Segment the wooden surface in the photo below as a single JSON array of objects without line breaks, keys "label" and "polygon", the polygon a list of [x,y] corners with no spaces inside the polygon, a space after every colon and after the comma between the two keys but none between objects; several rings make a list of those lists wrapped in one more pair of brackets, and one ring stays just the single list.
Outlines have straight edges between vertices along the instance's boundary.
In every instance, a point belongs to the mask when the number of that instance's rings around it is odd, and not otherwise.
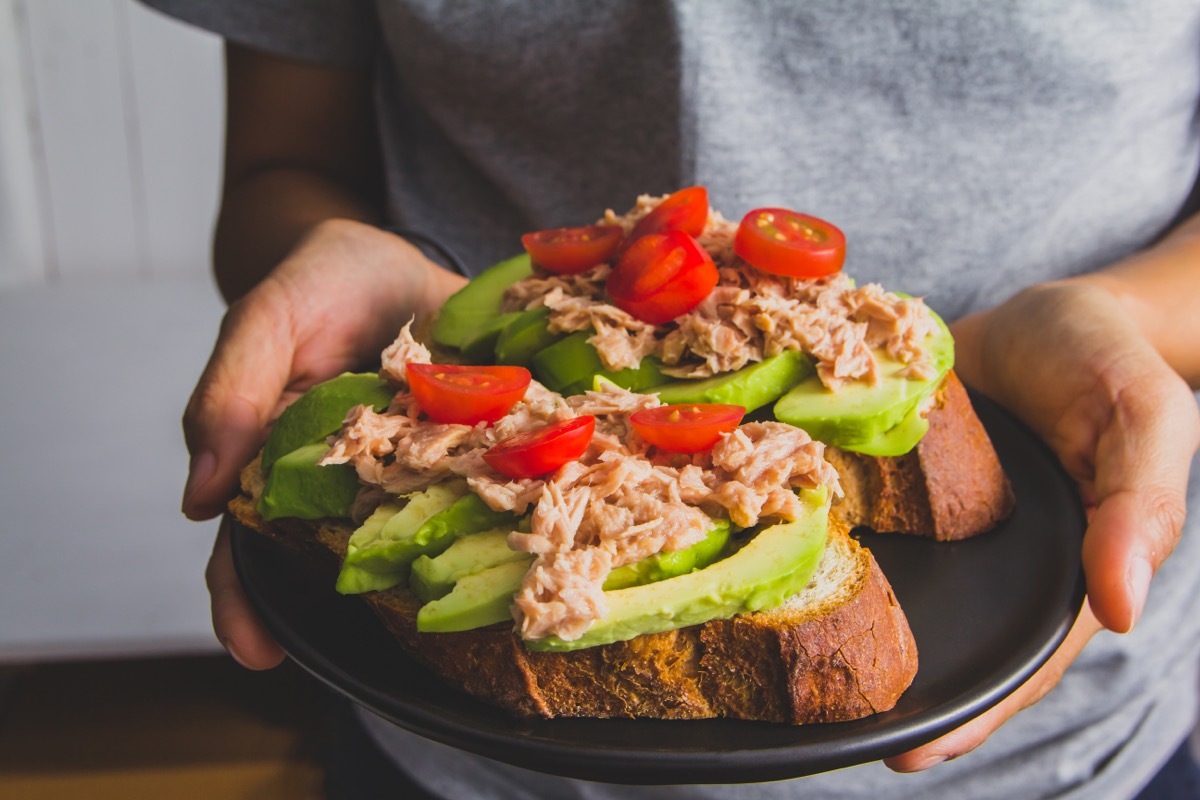
[{"label": "wooden surface", "polygon": [[5,687],[0,690],[0,797],[39,800],[156,797],[179,799],[236,798],[299,800],[322,797],[319,732],[328,696],[299,670],[287,667],[268,673],[250,673],[225,658],[206,658],[61,664],[8,670]]}]

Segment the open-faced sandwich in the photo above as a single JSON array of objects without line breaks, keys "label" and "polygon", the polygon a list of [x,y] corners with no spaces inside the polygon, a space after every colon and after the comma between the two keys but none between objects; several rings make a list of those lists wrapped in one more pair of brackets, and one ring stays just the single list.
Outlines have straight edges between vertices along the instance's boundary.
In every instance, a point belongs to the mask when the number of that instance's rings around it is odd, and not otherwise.
[{"label": "open-faced sandwich", "polygon": [[953,370],[954,346],[947,327],[923,302],[870,284],[859,286],[842,272],[845,238],[829,223],[784,209],[757,209],[735,224],[710,209],[704,188],[693,187],[663,198],[644,197],[623,217],[608,211],[599,224],[528,234],[524,254],[485,271],[446,303],[423,343],[407,325],[384,352],[379,373],[345,374],[315,387],[283,413],[260,455],[243,473],[243,492],[229,507],[242,523],[287,545],[332,561],[337,591],[361,595],[406,650],[453,686],[519,715],[674,718],[729,717],[799,723],[855,719],[891,708],[916,675],[918,652],[906,619],[875,559],[849,533],[857,525],[948,540],[983,533],[1011,512],[1013,497],[990,442]]}]

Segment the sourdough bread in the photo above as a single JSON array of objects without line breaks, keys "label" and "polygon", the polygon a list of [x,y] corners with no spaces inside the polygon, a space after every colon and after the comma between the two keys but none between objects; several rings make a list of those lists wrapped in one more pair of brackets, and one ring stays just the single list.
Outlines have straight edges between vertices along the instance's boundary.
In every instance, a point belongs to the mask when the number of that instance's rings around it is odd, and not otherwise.
[{"label": "sourdough bread", "polygon": [[[452,686],[518,716],[689,719],[725,717],[801,724],[855,719],[889,709],[913,680],[917,666],[916,646],[906,620],[887,581],[871,554],[851,537],[843,524],[833,523],[823,558],[810,584],[780,608],[566,653],[528,651],[508,624],[446,635],[416,632],[416,616],[422,602],[404,586],[361,596],[407,652]],[[326,560],[333,572],[352,530],[348,524],[264,523],[254,510],[253,498],[244,494],[230,505],[238,521],[279,541],[283,546]]]}]

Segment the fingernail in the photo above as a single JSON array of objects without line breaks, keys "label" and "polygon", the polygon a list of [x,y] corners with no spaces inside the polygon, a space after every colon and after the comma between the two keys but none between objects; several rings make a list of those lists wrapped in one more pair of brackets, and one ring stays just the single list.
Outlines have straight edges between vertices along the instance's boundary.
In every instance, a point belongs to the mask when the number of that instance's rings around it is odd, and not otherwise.
[{"label": "fingernail", "polygon": [[1127,583],[1133,605],[1133,611],[1130,628],[1135,626],[1141,615],[1145,605],[1153,572],[1151,565],[1146,559],[1138,557],[1130,564],[1127,574]]},{"label": "fingernail", "polygon": [[243,667],[247,666],[243,659],[238,654],[232,644],[232,641],[226,637],[220,637],[219,642],[226,651],[237,663]]},{"label": "fingernail", "polygon": [[944,754],[935,754],[929,756],[925,759],[917,763],[908,771],[917,772],[931,768],[945,762],[949,757]]},{"label": "fingernail", "polygon": [[216,466],[216,459],[214,454],[208,451],[201,451],[193,456],[190,462],[188,478],[185,484],[183,499],[183,508],[186,513],[194,501],[194,495],[197,490],[207,484],[214,474]]}]

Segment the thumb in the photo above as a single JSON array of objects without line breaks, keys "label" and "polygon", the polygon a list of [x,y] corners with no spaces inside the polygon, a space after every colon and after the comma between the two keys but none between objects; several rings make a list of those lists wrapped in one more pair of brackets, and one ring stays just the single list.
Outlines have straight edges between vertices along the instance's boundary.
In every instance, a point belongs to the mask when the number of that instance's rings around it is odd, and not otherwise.
[{"label": "thumb", "polygon": [[1151,578],[1178,542],[1184,521],[1188,473],[1200,436],[1200,424],[1194,398],[1182,380],[1164,364],[1161,369],[1149,370],[1124,383],[1126,390],[1114,393],[1111,413],[1096,442],[1094,492],[1095,506],[1083,544],[1083,564],[1087,580],[1089,600],[1098,620],[1108,629],[1123,633],[1133,628],[1144,606]]},{"label": "thumb", "polygon": [[295,348],[292,342],[290,318],[285,306],[256,291],[232,306],[224,318],[214,350],[189,401],[183,419],[184,436],[190,455],[189,475],[184,490],[182,510],[191,519],[206,519],[220,514],[228,498],[237,490],[239,470],[249,462],[263,441],[266,430],[288,382]]}]

